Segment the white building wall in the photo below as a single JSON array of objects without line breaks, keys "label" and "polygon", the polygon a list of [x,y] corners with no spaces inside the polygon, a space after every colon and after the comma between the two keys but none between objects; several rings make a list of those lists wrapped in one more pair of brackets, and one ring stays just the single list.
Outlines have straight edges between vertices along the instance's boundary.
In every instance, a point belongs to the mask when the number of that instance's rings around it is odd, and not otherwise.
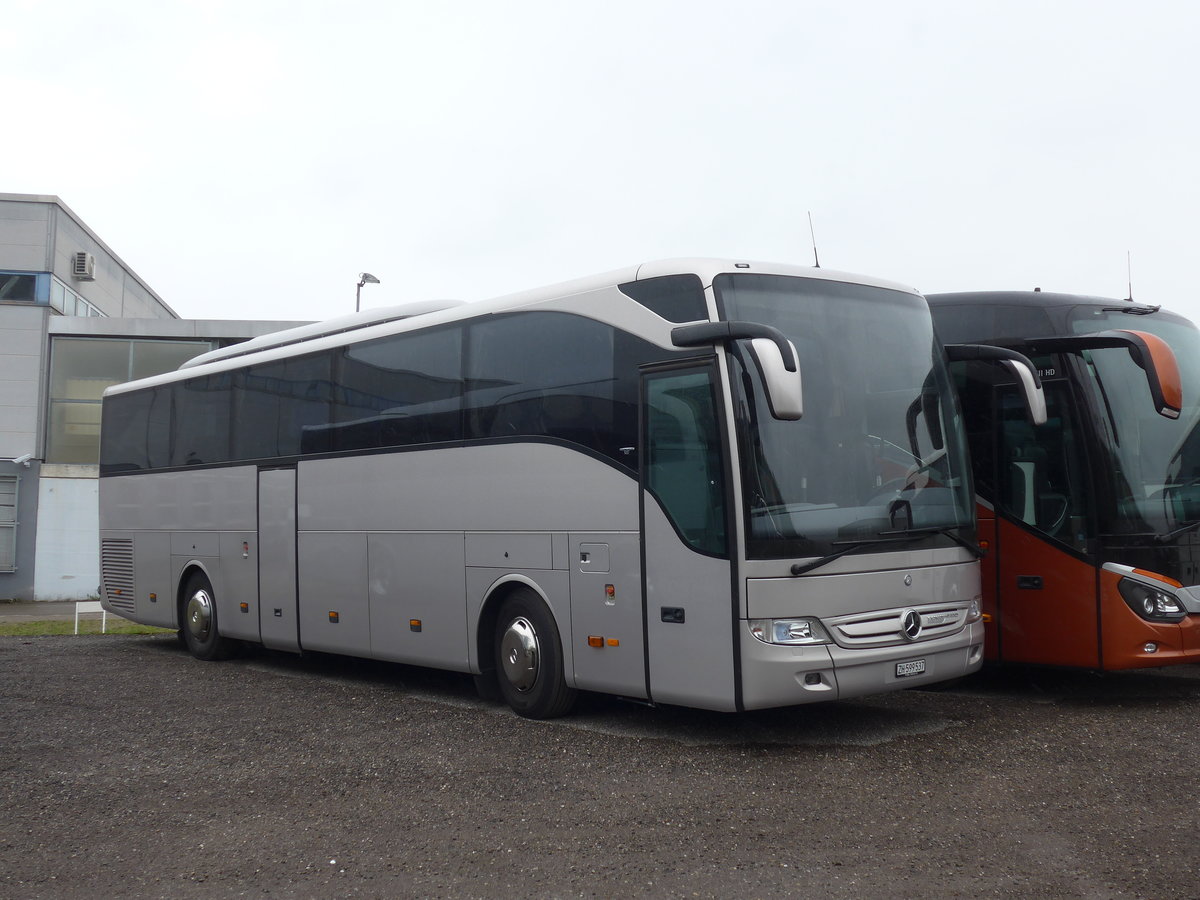
[{"label": "white building wall", "polygon": [[[107,316],[118,318],[151,318],[173,321],[177,315],[113,251],[56,196],[0,193],[0,269],[51,273]],[[95,256],[96,271],[94,280],[79,280],[73,277],[73,260],[76,253],[83,251]]]},{"label": "white building wall", "polygon": [[94,466],[66,466],[44,465],[41,470],[36,538],[37,558],[34,582],[34,593],[37,600],[80,600],[95,596],[100,582],[98,535],[98,469]]},{"label": "white building wall", "polygon": [[40,389],[45,350],[45,321],[49,313],[45,307],[11,305],[0,307],[0,458],[12,458],[27,454],[39,455],[40,415]]},{"label": "white building wall", "polygon": [[47,203],[9,202],[0,195],[0,266],[9,270],[36,272],[46,271],[51,262],[48,244],[50,237],[50,222],[53,206]]}]

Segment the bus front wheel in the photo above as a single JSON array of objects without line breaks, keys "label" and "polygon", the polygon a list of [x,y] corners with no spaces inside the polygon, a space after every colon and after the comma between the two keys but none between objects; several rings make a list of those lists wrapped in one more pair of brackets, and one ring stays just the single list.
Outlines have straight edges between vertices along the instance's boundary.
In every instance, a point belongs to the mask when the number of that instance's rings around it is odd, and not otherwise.
[{"label": "bus front wheel", "polygon": [[533,592],[527,589],[518,589],[503,602],[497,622],[494,646],[497,678],[501,694],[510,707],[521,716],[537,719],[551,718],[565,714],[575,702],[576,691],[565,683],[562,647],[554,621],[544,602]]},{"label": "bus front wheel", "polygon": [[215,597],[209,580],[203,574],[195,573],[188,579],[181,605],[181,635],[190,653],[199,660],[222,660],[233,655],[237,647],[235,642],[219,635]]}]

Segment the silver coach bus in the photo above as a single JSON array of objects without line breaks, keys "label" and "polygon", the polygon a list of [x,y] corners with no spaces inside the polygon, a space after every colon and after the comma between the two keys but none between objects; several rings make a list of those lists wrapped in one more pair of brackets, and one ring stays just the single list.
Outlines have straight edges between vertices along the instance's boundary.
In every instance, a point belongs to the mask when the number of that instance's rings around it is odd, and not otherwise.
[{"label": "silver coach bus", "polygon": [[[104,394],[100,494],[102,592],[106,609],[142,623],[179,629],[192,655],[220,659],[251,643],[282,651],[325,651],[473,673],[482,694],[502,697],[521,715],[546,718],[568,711],[578,689],[730,712],[850,697],[960,677],[982,664],[983,632],[972,492],[960,418],[924,298],[900,285],[819,269],[710,260],[660,262],[484,302],[414,304],[294,329],[202,355],[176,372],[111,387]],[[991,348],[957,348],[958,356],[1006,354]],[[1028,374],[1027,362],[1009,351],[1007,363]]]}]

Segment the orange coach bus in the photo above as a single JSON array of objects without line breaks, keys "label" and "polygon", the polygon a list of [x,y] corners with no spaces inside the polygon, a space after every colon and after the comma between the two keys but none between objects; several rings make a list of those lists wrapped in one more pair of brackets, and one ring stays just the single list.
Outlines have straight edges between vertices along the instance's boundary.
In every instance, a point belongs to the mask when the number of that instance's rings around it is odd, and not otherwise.
[{"label": "orange coach bus", "polygon": [[971,450],[981,541],[989,550],[983,561],[985,659],[995,662],[1041,664],[1111,670],[1200,662],[1200,333],[1189,320],[1157,307],[1119,300],[1036,291],[936,294],[927,296],[941,340],[951,349],[955,343],[986,343],[1018,351],[1032,358],[1042,380],[1048,416],[1045,426],[1030,425],[1017,383],[1000,367],[965,361],[953,363]]}]

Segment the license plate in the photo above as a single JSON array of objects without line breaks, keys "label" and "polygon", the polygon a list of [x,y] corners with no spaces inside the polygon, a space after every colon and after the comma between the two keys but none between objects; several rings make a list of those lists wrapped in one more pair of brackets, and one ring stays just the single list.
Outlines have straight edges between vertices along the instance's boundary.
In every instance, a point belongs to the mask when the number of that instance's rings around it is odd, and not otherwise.
[{"label": "license plate", "polygon": [[919,659],[910,661],[902,662],[896,664],[896,677],[900,678],[922,674],[926,671],[926,663],[925,659]]}]

